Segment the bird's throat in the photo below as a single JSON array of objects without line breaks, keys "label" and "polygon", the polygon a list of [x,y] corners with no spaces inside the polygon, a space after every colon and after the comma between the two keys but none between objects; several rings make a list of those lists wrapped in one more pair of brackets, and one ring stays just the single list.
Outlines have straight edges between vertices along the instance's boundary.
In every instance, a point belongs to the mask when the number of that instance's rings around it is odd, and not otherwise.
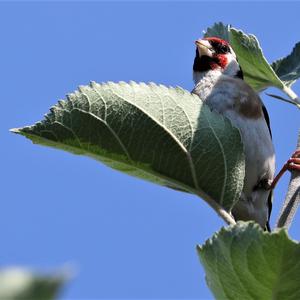
[{"label": "bird's throat", "polygon": [[194,89],[201,99],[204,100],[208,97],[217,82],[223,75],[223,74],[220,69],[213,69],[215,70],[211,70],[200,72],[194,72],[193,74],[193,78],[195,83],[195,87]]},{"label": "bird's throat", "polygon": [[[193,69],[194,72],[203,72],[220,68],[222,68],[220,67],[218,59],[204,55],[203,56],[199,56],[198,51],[196,52],[196,56],[194,60]],[[226,63],[226,62],[223,59],[222,64],[224,68]]]},{"label": "bird's throat", "polygon": [[243,73],[236,59],[236,57],[231,54],[220,54],[212,57],[204,55],[200,56],[197,48],[193,66],[194,78],[195,84],[199,80],[195,80],[195,79],[204,77],[207,72],[214,71],[218,71],[216,74],[222,73],[231,77],[243,79]]}]

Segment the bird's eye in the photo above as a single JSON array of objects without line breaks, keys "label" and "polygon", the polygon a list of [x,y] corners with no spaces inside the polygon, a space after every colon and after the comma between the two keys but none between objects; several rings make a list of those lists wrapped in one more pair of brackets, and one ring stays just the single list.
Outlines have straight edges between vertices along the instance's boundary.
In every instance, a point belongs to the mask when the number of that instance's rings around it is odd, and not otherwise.
[{"label": "bird's eye", "polygon": [[230,52],[230,48],[226,45],[220,45],[218,48],[218,52],[224,54]]}]

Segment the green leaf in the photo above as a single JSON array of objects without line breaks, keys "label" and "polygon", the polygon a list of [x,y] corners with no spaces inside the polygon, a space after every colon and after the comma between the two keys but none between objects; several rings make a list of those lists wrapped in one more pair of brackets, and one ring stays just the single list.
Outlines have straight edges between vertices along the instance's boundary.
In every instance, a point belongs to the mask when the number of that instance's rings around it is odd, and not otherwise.
[{"label": "green leaf", "polygon": [[238,299],[249,300],[258,299],[271,300],[275,299],[296,300],[300,299],[300,289],[299,285],[300,279],[300,244],[289,239],[285,230],[281,230],[273,233],[264,232],[258,225],[252,222],[238,222],[237,225],[223,228],[210,239],[202,246],[197,247],[198,252],[201,261],[204,266],[206,273],[207,284],[212,291],[216,299]]},{"label": "green leaf", "polygon": [[207,29],[204,35],[204,37],[216,37],[220,38],[229,42],[229,33],[231,26],[229,25],[225,25],[221,22],[217,23],[214,23],[214,25],[208,28]]},{"label": "green leaf", "polygon": [[258,41],[255,36],[250,34],[248,35],[239,30],[232,28],[230,30],[230,43],[234,50],[237,56],[242,69],[244,74],[245,81],[257,91],[260,91],[270,86],[277,87],[281,89],[283,88],[283,84],[280,80],[267,61],[264,56],[261,48]]},{"label": "green leaf", "polygon": [[63,284],[66,280],[65,276],[61,275],[44,275],[33,273],[27,270],[16,268],[3,269],[5,270],[0,271],[0,300],[48,300],[55,299],[61,289]]},{"label": "green leaf", "polygon": [[221,23],[215,23],[212,27],[207,29],[204,37],[215,36],[227,40],[229,42],[237,56],[240,65],[244,74],[244,79],[255,91],[260,91],[270,86],[273,86],[282,89],[284,85],[269,64],[264,56],[261,48],[257,39],[254,35],[247,34],[228,25],[225,25]]},{"label": "green leaf", "polygon": [[298,42],[294,47],[292,53],[284,58],[279,59],[272,63],[271,65],[274,70],[284,84],[290,87],[300,76],[300,42]]},{"label": "green leaf", "polygon": [[168,88],[164,86],[120,82],[102,84],[92,83],[88,86],[83,86],[73,94],[68,95],[67,101],[60,101],[42,121],[31,126],[13,130],[15,132],[30,138],[33,142],[69,151],[76,154],[86,155],[94,158],[115,169],[162,185],[197,194],[213,205],[217,203],[229,211],[239,198],[243,186],[244,172],[244,163],[243,148],[239,131],[231,125],[229,120],[210,110],[197,96],[178,88]]}]

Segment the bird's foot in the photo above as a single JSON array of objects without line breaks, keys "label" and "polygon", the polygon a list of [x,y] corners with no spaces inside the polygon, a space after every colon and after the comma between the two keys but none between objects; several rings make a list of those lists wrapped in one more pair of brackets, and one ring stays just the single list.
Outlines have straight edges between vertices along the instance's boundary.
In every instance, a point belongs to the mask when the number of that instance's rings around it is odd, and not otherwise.
[{"label": "bird's foot", "polygon": [[296,150],[298,151],[295,151],[291,157],[287,162],[287,169],[291,171],[293,170],[297,170],[300,171],[300,150]]},{"label": "bird's foot", "polygon": [[287,170],[291,171],[295,170],[300,172],[300,150],[298,150],[294,152],[289,160],[285,163],[280,171],[269,185],[269,188],[267,189],[274,189],[279,180],[282,176]]}]

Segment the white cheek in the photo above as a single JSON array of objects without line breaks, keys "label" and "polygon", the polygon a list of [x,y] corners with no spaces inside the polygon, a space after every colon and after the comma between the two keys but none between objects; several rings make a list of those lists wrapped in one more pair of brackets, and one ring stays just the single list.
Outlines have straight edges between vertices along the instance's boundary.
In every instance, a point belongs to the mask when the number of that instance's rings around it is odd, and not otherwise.
[{"label": "white cheek", "polygon": [[227,61],[228,63],[226,68],[224,72],[224,74],[231,76],[236,75],[237,73],[240,69],[240,67],[234,56],[230,53],[227,56]]},{"label": "white cheek", "polygon": [[230,63],[235,60],[236,60],[234,56],[233,57],[232,53],[229,53],[225,56],[227,56],[228,63]]},{"label": "white cheek", "polygon": [[233,59],[237,59],[237,57],[235,53],[232,48],[233,47],[230,47],[231,55],[235,58]]}]

